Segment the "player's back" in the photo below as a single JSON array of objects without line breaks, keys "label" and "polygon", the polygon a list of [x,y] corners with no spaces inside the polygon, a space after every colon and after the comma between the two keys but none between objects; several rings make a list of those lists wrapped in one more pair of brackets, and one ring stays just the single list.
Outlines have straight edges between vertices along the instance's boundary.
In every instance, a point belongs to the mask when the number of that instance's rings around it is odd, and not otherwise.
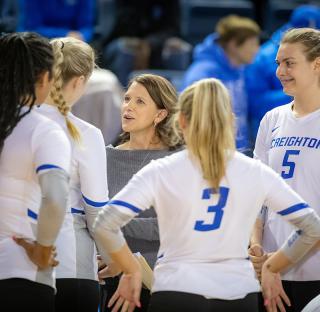
[{"label": "player's back", "polygon": [[[155,283],[153,291],[167,290],[171,288],[190,293],[191,287],[194,293],[224,299],[233,299],[240,298],[251,292],[259,291],[259,286],[247,253],[250,233],[258,213],[271,192],[277,187],[275,181],[281,184],[279,191],[281,196],[281,187],[287,188],[272,170],[259,161],[251,159],[237,152],[233,155],[228,163],[226,174],[220,184],[220,193],[213,191],[209,184],[203,177],[199,164],[189,156],[189,152],[185,150],[168,157],[155,161],[153,165],[158,168],[154,172],[155,207],[158,217],[161,244],[159,252],[159,257],[155,270]],[[221,287],[222,282],[228,285],[234,284],[231,290]],[[203,281],[194,287],[194,280]]]}]

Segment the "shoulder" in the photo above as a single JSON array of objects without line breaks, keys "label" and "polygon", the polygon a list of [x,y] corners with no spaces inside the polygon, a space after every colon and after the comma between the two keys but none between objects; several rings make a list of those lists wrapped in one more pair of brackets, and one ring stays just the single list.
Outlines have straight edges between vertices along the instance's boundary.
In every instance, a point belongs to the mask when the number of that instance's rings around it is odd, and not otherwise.
[{"label": "shoulder", "polygon": [[286,118],[286,117],[290,111],[291,103],[288,104],[276,107],[266,113],[261,122],[261,125],[270,126],[274,126],[280,118]]},{"label": "shoulder", "polygon": [[78,128],[82,136],[91,138],[94,137],[101,137],[102,135],[102,133],[100,129],[93,125],[88,122],[84,121],[84,120],[77,117],[71,113],[69,113],[68,116],[69,120]]},{"label": "shoulder", "polygon": [[182,163],[189,159],[187,150],[185,149],[180,151],[167,152],[169,153],[162,158],[161,158],[154,160],[152,160],[151,164],[159,169],[162,169],[176,167],[176,169],[182,166],[183,168]]},{"label": "shoulder", "polygon": [[244,177],[248,175],[254,179],[257,184],[260,178],[262,179],[266,177],[266,175],[277,176],[277,175],[271,168],[266,165],[260,160],[251,158],[241,153],[236,151],[233,156],[228,165],[227,171],[231,176],[234,175],[242,176]]}]

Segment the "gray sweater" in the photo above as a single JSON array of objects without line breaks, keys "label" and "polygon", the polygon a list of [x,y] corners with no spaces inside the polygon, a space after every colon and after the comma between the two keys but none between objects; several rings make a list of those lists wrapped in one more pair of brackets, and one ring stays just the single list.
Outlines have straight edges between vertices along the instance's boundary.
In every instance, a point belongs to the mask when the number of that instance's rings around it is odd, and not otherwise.
[{"label": "gray sweater", "polygon": [[[107,174],[109,193],[110,199],[124,187],[136,172],[146,165],[152,160],[165,157],[179,150],[168,151],[170,150],[125,150],[117,149],[110,145],[106,147],[107,159]],[[159,235],[156,214],[153,208],[151,208],[141,213],[131,221],[122,229],[128,244],[132,252],[139,252],[144,256],[151,267],[153,268],[155,263],[159,246]]]}]

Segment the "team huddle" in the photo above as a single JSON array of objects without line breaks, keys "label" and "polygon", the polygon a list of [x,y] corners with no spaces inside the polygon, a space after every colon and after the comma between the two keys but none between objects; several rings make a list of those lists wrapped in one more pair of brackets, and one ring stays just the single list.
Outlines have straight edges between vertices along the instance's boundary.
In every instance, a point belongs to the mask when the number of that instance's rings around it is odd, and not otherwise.
[{"label": "team huddle", "polygon": [[[285,93],[293,97],[292,102],[269,111],[261,121],[254,149],[254,159],[236,151],[234,113],[228,90],[219,79],[201,79],[185,89],[179,96],[169,81],[157,75],[145,74],[132,78],[124,96],[121,118],[123,132],[120,145],[106,147],[100,130],[70,113],[73,104],[82,96],[95,64],[94,50],[85,42],[72,38],[59,38],[50,41],[34,33],[19,33],[5,34],[0,37],[0,89],[0,292],[4,311],[111,311],[189,312],[200,311],[320,311],[320,255],[320,168],[318,161],[320,154],[320,31],[309,28],[291,29],[283,37],[276,57],[278,77]],[[141,252],[153,270],[152,292],[142,283],[141,266],[133,252]]]}]

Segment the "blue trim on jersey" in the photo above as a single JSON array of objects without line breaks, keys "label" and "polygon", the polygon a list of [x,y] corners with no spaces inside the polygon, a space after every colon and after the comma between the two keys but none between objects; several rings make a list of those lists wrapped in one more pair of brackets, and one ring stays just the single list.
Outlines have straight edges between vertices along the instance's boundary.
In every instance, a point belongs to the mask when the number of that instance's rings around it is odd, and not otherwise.
[{"label": "blue trim on jersey", "polygon": [[85,212],[83,210],[77,209],[72,207],[71,209],[71,213],[78,214],[83,214],[84,216]]},{"label": "blue trim on jersey", "polygon": [[105,206],[108,202],[109,201],[103,202],[96,202],[89,199],[82,194],[82,196],[86,204],[87,204],[94,207],[101,207]]},{"label": "blue trim on jersey", "polygon": [[143,210],[141,209],[140,209],[126,202],[118,200],[112,200],[108,202],[108,205],[118,205],[129,209],[136,213],[139,213]]},{"label": "blue trim on jersey", "polygon": [[27,211],[27,215],[31,218],[35,220],[39,219],[38,218],[37,212],[36,214],[34,211],[33,211],[29,209]]},{"label": "blue trim on jersey", "polygon": [[36,169],[36,173],[37,173],[42,170],[51,169],[63,169],[60,167],[55,165],[49,164],[45,164],[40,166]]},{"label": "blue trim on jersey", "polygon": [[283,216],[290,214],[302,209],[309,208],[309,205],[305,203],[300,203],[295,205],[294,205],[288,208],[277,212],[279,214]]},{"label": "blue trim on jersey", "polygon": [[158,260],[164,257],[164,253],[160,254],[157,258],[157,260]]}]

